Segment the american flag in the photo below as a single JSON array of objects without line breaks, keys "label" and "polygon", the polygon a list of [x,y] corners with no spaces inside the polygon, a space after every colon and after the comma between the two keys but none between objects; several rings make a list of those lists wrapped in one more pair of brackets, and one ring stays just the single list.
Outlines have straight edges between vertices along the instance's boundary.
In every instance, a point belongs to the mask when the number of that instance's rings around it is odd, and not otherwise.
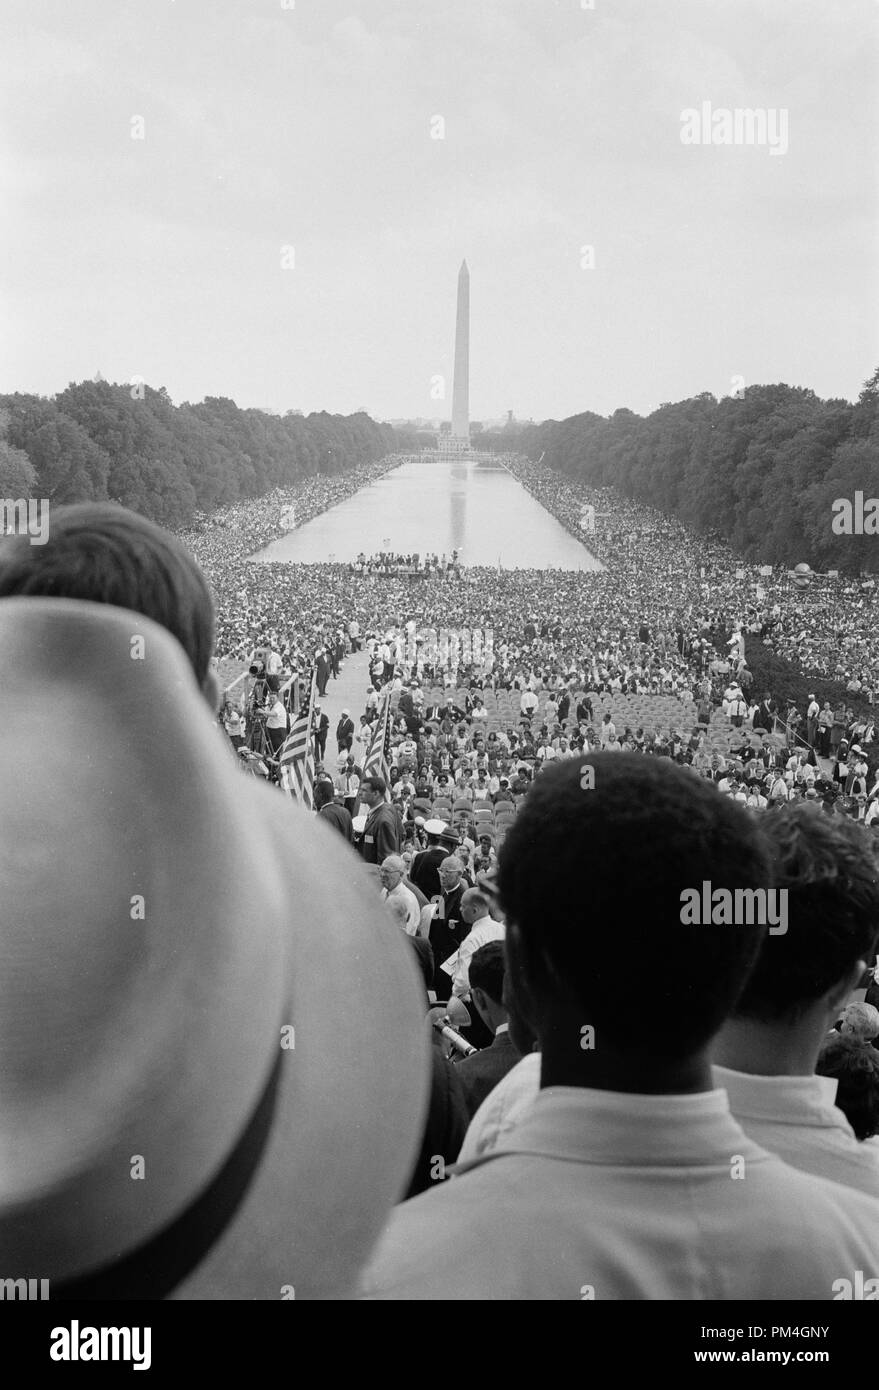
[{"label": "american flag", "polygon": [[390,727],[390,683],[385,688],[369,750],[363,766],[363,779],[373,776],[379,776],[389,783]]},{"label": "american flag", "polygon": [[279,781],[282,789],[309,809],[314,808],[314,787],[315,757],[312,733],[312,716],[316,678],[316,670],[312,668],[308,688],[290,732],[281,748],[279,756]]}]

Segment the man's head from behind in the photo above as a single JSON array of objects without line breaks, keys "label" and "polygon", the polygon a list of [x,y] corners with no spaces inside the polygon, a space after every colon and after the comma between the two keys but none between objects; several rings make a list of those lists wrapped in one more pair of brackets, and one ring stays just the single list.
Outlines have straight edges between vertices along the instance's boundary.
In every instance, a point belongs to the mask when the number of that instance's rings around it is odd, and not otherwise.
[{"label": "man's head from behind", "polygon": [[852,1127],[858,1140],[863,1141],[879,1134],[879,1051],[864,1039],[856,1036],[833,1033],[823,1043],[816,1066],[816,1074],[837,1080],[836,1105],[843,1111]]},{"label": "man's head from behind", "polygon": [[503,1000],[506,965],[503,941],[491,941],[478,948],[471,958],[468,971],[471,999],[480,1016],[493,1033],[499,1025],[507,1021],[507,1012]]},{"label": "man's head from behind", "polygon": [[78,599],[107,604],[144,614],[171,632],[184,648],[201,688],[215,709],[220,701],[210,662],[214,647],[214,614],[211,596],[204,576],[187,548],[167,531],[134,512],[111,503],[84,503],[52,509],[47,545],[32,547],[25,535],[6,539],[0,549],[0,597],[22,596]]},{"label": "man's head from behind", "polygon": [[879,870],[874,839],[851,819],[822,816],[816,807],[803,803],[789,803],[760,822],[772,860],[774,884],[787,892],[789,931],[765,940],[753,971],[735,1009],[736,1018],[775,1025],[798,1022],[807,1012],[816,1014],[816,1026],[823,1035],[874,955],[879,929]]},{"label": "man's head from behind", "polygon": [[[714,890],[754,889],[770,884],[769,863],[755,819],[708,783],[667,761],[619,752],[589,755],[590,776],[584,777],[579,758],[548,767],[531,789],[500,851],[499,895],[506,914],[511,993],[543,1044],[565,1053],[575,1072],[577,1048],[585,1056],[591,1039],[582,1029],[594,1028],[596,1049],[622,1057],[621,1070],[637,1071],[645,1058],[644,1040],[628,1026],[635,975],[650,980],[655,1026],[651,1028],[650,1057],[681,1065],[704,1053],[740,993],[767,929],[758,925],[693,924],[681,905],[708,880]],[[637,1084],[620,1074],[620,1089],[637,1089]]]}]

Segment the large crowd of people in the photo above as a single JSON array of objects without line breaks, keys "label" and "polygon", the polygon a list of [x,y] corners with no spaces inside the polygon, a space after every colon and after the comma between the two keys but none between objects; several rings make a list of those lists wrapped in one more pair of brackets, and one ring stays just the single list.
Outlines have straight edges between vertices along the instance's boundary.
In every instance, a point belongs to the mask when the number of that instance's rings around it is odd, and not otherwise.
[{"label": "large crowd of people", "polygon": [[360,576],[377,574],[383,576],[448,574],[458,570],[459,560],[457,549],[448,555],[429,552],[424,554],[414,553],[405,553],[381,550],[368,556],[362,551],[351,564],[351,571]]},{"label": "large crowd of people", "polygon": [[[359,563],[308,565],[249,563],[248,557],[279,532],[282,498],[262,499],[246,518],[221,512],[198,534],[184,536],[211,581],[218,615],[217,656],[245,661],[261,651],[283,678],[306,675],[316,661],[322,697],[348,651],[367,647],[374,682],[393,681],[394,705],[405,688],[417,704],[415,766],[397,762],[406,723],[394,725],[389,766],[394,796],[409,827],[414,801],[432,793],[444,772],[454,792],[482,758],[488,787],[501,778],[528,781],[556,758],[607,745],[602,723],[609,720],[617,737],[609,746],[670,757],[719,782],[724,793],[759,810],[787,799],[818,799],[827,810],[879,825],[875,722],[863,709],[873,696],[871,670],[849,666],[844,671],[859,707],[815,701],[800,709],[756,688],[746,660],[750,641],[782,646],[809,602],[826,615],[830,599],[804,598],[782,575],[749,577],[721,539],[693,538],[678,522],[610,493],[572,485],[546,469],[511,456],[504,463],[565,526],[585,540],[606,568],[600,571],[510,570],[456,565],[455,557],[363,556]],[[302,521],[339,498],[342,479],[311,482],[295,500]],[[378,709],[375,699],[357,711],[355,766],[360,767]],[[239,686],[225,715],[230,733],[237,738],[245,688]],[[584,538],[578,527],[586,499],[601,519],[597,531]],[[859,596],[853,610],[852,631],[861,635],[868,600]],[[370,466],[359,484],[400,460]],[[478,645],[455,634],[491,634]],[[500,692],[516,696],[499,713]]]},{"label": "large crowd of people", "polygon": [[[649,628],[651,660],[658,653],[699,656],[708,644],[739,626],[797,664],[806,674],[843,679],[851,693],[871,703],[879,688],[879,666],[874,649],[879,607],[876,591],[843,581],[815,583],[802,592],[781,569],[767,575],[738,563],[722,539],[691,536],[679,522],[602,489],[588,489],[514,455],[504,461],[522,484],[605,564],[605,571],[578,572],[460,568],[453,557],[371,556],[347,565],[250,564],[249,557],[283,532],[282,513],[294,501],[300,525],[401,462],[396,455],[342,476],[311,478],[297,489],[226,508],[182,536],[209,578],[217,607],[217,655],[244,661],[254,647],[271,642],[295,660],[307,659],[309,647],[355,617],[363,630],[381,631],[414,618],[419,625],[442,627],[490,626],[508,643],[510,655],[550,669],[568,663],[588,674],[603,640],[611,661],[624,672],[640,627]],[[411,563],[436,579],[452,575],[450,584],[427,583],[414,593],[407,581],[387,583]],[[524,649],[522,613],[560,632]],[[579,521],[584,503],[594,506],[600,521],[594,533],[584,536]],[[465,669],[454,674],[461,680],[473,674]]]},{"label": "large crowd of people", "polygon": [[[523,486],[598,556],[613,567],[626,562],[631,573],[642,567],[653,592],[658,568],[669,581],[659,585],[673,605],[691,603],[725,625],[738,621],[808,675],[842,680],[853,695],[861,695],[872,703],[879,690],[879,657],[874,638],[879,625],[879,592],[872,577],[858,581],[839,576],[795,575],[778,566],[769,573],[734,556],[720,533],[714,537],[694,536],[678,521],[652,509],[620,498],[611,489],[594,489],[564,478],[547,467],[514,456],[507,464]],[[602,519],[596,529],[585,536],[580,525],[583,504],[593,506]]]},{"label": "large crowd of people", "polygon": [[[826,1299],[879,1296],[879,788],[868,773],[873,720],[811,700],[801,717],[752,687],[747,642],[793,622],[781,589],[755,604],[720,541],[698,542],[673,523],[606,494],[591,499],[604,524],[589,543],[606,567],[593,573],[440,569],[424,578],[332,566],[250,564],[292,500],[304,519],[393,462],[219,514],[181,540],[125,510],[97,503],[57,510],[47,546],[6,539],[0,552],[0,621],[12,693],[2,735],[10,765],[38,742],[51,766],[51,786],[1,784],[0,833],[21,844],[29,880],[3,893],[22,908],[1,940],[0,1011],[13,1042],[7,1088],[16,1162],[0,1212],[0,1235],[13,1263],[47,1270],[62,1296],[277,1298],[280,1279],[300,1297],[388,1299]],[[314,721],[314,812],[235,772],[253,721],[227,701],[219,730],[215,655],[253,664],[263,693],[271,768],[288,735],[287,677],[314,673],[321,696],[346,659],[367,653],[362,708]],[[547,507],[576,527],[583,497],[536,468],[510,461]],[[64,999],[64,1075],[49,1080],[39,1057]],[[633,970],[654,1001],[648,1035],[633,1022]],[[129,1176],[132,1153],[157,1174],[146,1198]],[[64,691],[75,740],[57,718],[55,687]],[[364,765],[387,721],[379,767]]]}]

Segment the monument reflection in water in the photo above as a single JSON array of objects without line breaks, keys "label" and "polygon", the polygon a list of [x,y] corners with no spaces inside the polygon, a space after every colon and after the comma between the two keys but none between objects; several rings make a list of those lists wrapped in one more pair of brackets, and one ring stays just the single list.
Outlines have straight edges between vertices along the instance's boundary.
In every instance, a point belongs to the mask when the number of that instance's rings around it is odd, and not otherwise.
[{"label": "monument reflection in water", "polygon": [[603,568],[599,561],[549,514],[501,464],[465,459],[410,460],[346,500],[263,549],[252,558],[261,562],[352,562],[361,551],[370,554],[383,550],[405,553],[450,553],[457,548],[464,564],[518,568],[594,570]]}]

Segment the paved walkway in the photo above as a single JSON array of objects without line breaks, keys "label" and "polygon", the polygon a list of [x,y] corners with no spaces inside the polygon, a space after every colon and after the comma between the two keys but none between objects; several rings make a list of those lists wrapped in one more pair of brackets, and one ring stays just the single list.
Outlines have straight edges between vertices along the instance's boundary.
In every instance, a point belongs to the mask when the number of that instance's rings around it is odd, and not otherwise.
[{"label": "paved walkway", "polygon": [[[338,751],[335,732],[343,709],[348,709],[356,731],[359,727],[360,718],[365,708],[367,690],[371,685],[367,652],[362,651],[346,656],[338,678],[329,678],[326,697],[318,700],[323,712],[327,714],[329,722],[325,761],[328,768],[334,767]],[[358,748],[355,742],[355,758],[358,754]]]}]

